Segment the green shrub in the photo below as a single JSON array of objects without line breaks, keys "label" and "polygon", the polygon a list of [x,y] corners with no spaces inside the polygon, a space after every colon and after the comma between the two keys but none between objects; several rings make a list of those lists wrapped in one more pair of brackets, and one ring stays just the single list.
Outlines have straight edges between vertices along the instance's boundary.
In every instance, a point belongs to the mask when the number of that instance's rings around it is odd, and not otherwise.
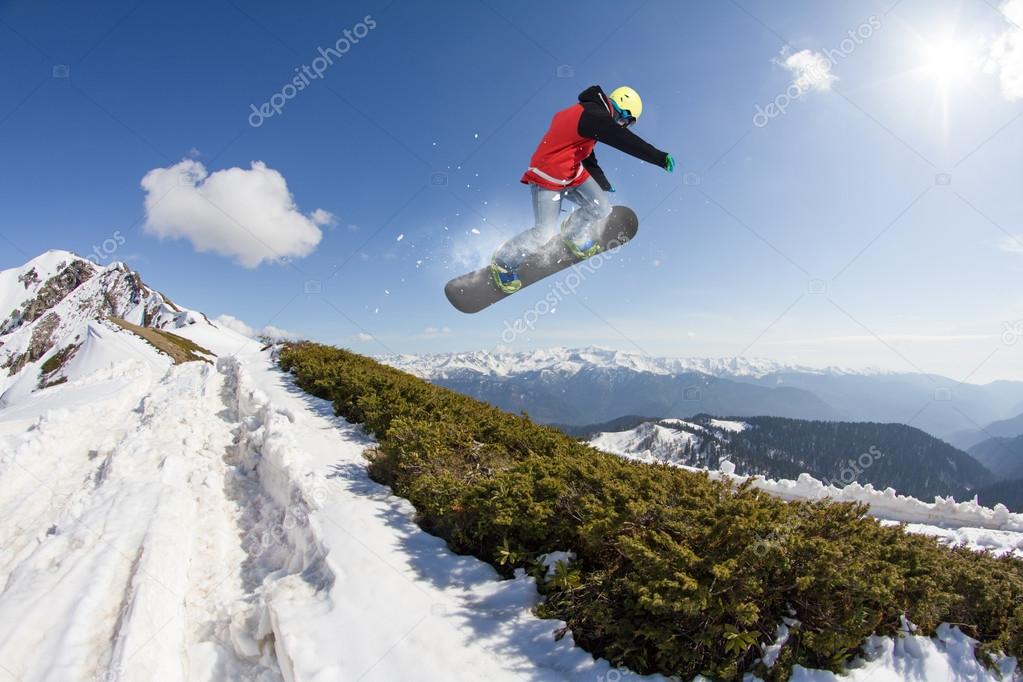
[{"label": "green shrub", "polygon": [[40,372],[43,375],[53,374],[60,369],[73,357],[80,347],[81,344],[70,344],[55,353],[41,365]]},{"label": "green shrub", "polygon": [[[1023,656],[1023,560],[945,547],[932,537],[908,534],[899,526],[883,526],[861,505],[825,502],[783,502],[751,487],[711,480],[707,474],[627,461],[595,450],[557,432],[344,350],[304,343],[285,346],[279,360],[307,392],[332,401],[338,414],[363,426],[378,439],[369,464],[371,475],[414,503],[421,527],[447,540],[453,550],[485,559],[507,576],[520,567],[532,571],[545,598],[537,613],[567,621],[577,643],[593,653],[642,673],[738,679],[747,671],[784,680],[794,664],[839,671],[871,634],[896,635],[903,615],[930,635],[941,622],[954,623],[985,644],[979,650]],[[758,663],[760,646],[773,641],[777,624],[788,615],[799,621],[771,672]],[[538,561],[541,554],[570,549],[577,558],[548,579]]]}]

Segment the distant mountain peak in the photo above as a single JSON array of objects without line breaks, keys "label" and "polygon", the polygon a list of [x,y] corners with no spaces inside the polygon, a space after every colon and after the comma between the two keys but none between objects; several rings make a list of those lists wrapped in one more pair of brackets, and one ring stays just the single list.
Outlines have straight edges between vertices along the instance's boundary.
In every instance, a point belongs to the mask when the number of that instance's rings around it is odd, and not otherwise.
[{"label": "distant mountain peak", "polygon": [[682,357],[659,357],[597,346],[577,348],[557,347],[527,351],[475,351],[414,355],[384,355],[377,358],[383,362],[424,378],[432,379],[471,374],[505,376],[550,370],[567,376],[585,369],[620,369],[667,376],[696,373],[722,377],[742,377],[761,378],[769,375],[793,372],[832,375],[870,375],[883,374],[882,370],[868,369],[856,370],[838,367],[816,368],[784,363],[764,358],[754,358],[742,356],[717,358]]},{"label": "distant mountain peak", "polygon": [[209,323],[204,314],[182,308],[162,294],[146,285],[139,274],[119,261],[103,266],[69,251],[49,250],[18,267],[0,271],[0,396],[9,397],[13,390],[21,394],[61,381],[60,372],[56,370],[72,358],[95,333],[91,326],[116,316],[138,326],[165,329],[178,328],[201,322]]}]

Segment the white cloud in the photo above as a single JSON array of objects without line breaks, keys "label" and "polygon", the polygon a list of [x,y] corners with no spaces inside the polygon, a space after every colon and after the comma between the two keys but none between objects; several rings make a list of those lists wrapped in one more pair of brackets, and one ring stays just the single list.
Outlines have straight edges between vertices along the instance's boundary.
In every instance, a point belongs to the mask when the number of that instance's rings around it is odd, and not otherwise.
[{"label": "white cloud", "polygon": [[1005,235],[998,243],[998,248],[1003,251],[1011,253],[1018,253],[1023,254],[1023,234],[1019,234],[1017,235]]},{"label": "white cloud", "polygon": [[832,63],[824,54],[805,49],[792,54],[786,46],[773,61],[793,74],[793,83],[801,92],[809,90],[830,91],[832,84],[839,79],[832,72]]},{"label": "white cloud", "polygon": [[254,338],[255,334],[255,330],[250,326],[241,320],[230,315],[224,314],[214,318],[216,323],[228,329],[247,337]]},{"label": "white cloud", "polygon": [[427,335],[437,335],[448,334],[451,332],[451,328],[446,326],[438,328],[438,327],[429,326],[424,329],[424,333]]},{"label": "white cloud", "polygon": [[330,212],[323,209],[317,208],[309,216],[310,220],[315,224],[322,227],[333,226],[337,224],[337,218]]},{"label": "white cloud", "polygon": [[374,341],[375,337],[371,335],[366,333],[361,332],[356,335],[356,339],[360,341],[367,342]]},{"label": "white cloud", "polygon": [[989,49],[985,67],[990,72],[998,74],[1002,93],[1005,99],[1012,101],[1023,99],[1023,0],[1007,0],[999,8],[1006,20],[1010,25],[1003,33],[994,40]]},{"label": "white cloud", "polygon": [[290,331],[271,325],[266,325],[259,332],[258,337],[268,339],[272,341],[296,341],[301,339],[300,335]]},{"label": "white cloud", "polygon": [[300,335],[294,333],[268,324],[258,331],[241,320],[230,315],[224,314],[215,318],[215,322],[226,328],[236,332],[244,336],[255,339],[268,339],[272,341],[295,341],[301,339]]},{"label": "white cloud", "polygon": [[318,209],[307,216],[298,211],[283,175],[259,161],[252,162],[250,169],[234,167],[209,173],[203,164],[192,159],[186,159],[170,167],[153,169],[144,176],[140,184],[145,191],[146,232],[161,238],[188,239],[198,252],[212,252],[232,258],[243,267],[253,268],[266,261],[310,255],[322,238],[321,221],[334,218],[329,212]]},{"label": "white cloud", "polygon": [[905,342],[910,343],[946,343],[951,342],[985,340],[992,338],[991,334],[884,334],[879,336],[867,335],[856,335],[834,336],[794,339],[776,342],[783,345],[824,344],[840,344],[855,343],[874,344],[880,340],[887,343]]}]

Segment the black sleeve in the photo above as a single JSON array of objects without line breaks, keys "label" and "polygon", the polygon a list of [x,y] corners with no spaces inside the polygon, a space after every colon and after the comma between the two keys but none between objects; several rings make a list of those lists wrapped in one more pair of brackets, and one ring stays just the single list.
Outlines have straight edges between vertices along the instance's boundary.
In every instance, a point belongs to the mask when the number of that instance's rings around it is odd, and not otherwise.
[{"label": "black sleeve", "polygon": [[609,145],[625,153],[663,168],[666,161],[667,153],[657,149],[629,130],[615,122],[603,109],[594,105],[589,107],[585,107],[578,124],[578,131],[581,136],[590,138]]},{"label": "black sleeve", "polygon": [[611,185],[604,173],[598,164],[595,154],[591,152],[591,155],[582,161],[582,165],[604,191],[610,191]]}]

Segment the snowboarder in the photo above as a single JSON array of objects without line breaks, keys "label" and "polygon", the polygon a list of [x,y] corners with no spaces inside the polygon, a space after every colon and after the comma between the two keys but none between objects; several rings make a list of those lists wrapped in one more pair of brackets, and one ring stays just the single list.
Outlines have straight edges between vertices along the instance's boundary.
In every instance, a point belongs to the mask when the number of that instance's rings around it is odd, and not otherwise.
[{"label": "snowboarder", "polygon": [[615,191],[598,164],[593,150],[597,142],[603,142],[626,153],[672,172],[676,163],[671,154],[658,150],[627,129],[642,115],[642,102],[637,92],[626,85],[615,89],[608,97],[599,86],[594,85],[580,93],[578,103],[555,114],[549,129],[539,144],[521,181],[530,186],[535,220],[535,226],[506,241],[492,256],[491,270],[496,284],[506,295],[518,291],[522,285],[516,271],[523,259],[543,245],[556,229],[563,197],[578,205],[561,226],[561,233],[567,250],[579,259],[589,258],[599,252],[600,246],[594,239],[594,227],[609,216],[612,208],[605,192]]}]

